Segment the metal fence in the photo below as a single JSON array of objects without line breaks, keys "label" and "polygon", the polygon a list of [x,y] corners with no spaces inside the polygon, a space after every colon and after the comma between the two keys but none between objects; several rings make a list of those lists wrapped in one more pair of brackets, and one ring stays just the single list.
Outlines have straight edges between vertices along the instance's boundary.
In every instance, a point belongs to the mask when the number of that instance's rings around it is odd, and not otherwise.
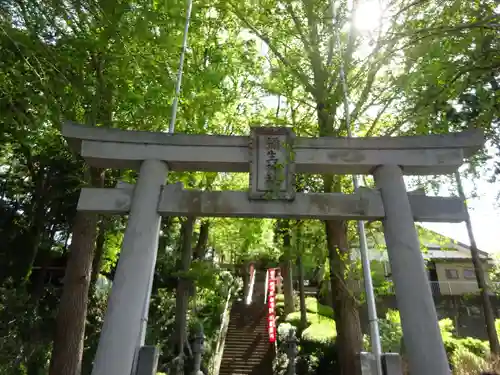
[{"label": "metal fence", "polygon": [[[469,281],[430,281],[431,290],[433,295],[459,295],[472,294],[479,293],[479,289],[476,280],[471,280]],[[500,283],[496,282],[489,284],[491,294],[495,294],[500,291]],[[389,285],[386,289],[386,294],[394,294],[394,285]],[[360,282],[360,287],[363,288],[362,282]]]}]

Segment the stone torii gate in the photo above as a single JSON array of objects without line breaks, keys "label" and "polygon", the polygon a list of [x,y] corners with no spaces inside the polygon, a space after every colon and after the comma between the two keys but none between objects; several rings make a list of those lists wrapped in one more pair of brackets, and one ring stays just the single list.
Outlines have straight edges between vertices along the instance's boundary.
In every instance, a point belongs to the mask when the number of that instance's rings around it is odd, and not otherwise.
[{"label": "stone torii gate", "polygon": [[[438,324],[437,316],[415,228],[414,221],[443,222],[462,222],[466,217],[464,201],[453,197],[430,197],[406,192],[403,175],[429,175],[454,173],[465,159],[483,146],[484,140],[481,131],[443,135],[346,139],[342,138],[295,138],[289,128],[253,128],[251,136],[187,135],[132,131],[82,126],[68,123],[63,126],[63,134],[72,148],[83,157],[91,167],[139,169],[137,184],[130,188],[83,188],[77,210],[106,214],[130,214],[94,364],[92,375],[128,375],[133,373],[134,356],[144,341],[143,323],[144,301],[149,299],[157,252],[160,216],[198,216],[296,218],[359,220],[382,220],[398,305],[412,375],[449,375],[449,367]],[[220,191],[208,192],[184,189],[180,184],[164,186],[168,171],[250,172],[250,192]],[[363,188],[350,195],[338,194],[294,193],[294,173],[339,174],[373,174],[378,189]]]}]

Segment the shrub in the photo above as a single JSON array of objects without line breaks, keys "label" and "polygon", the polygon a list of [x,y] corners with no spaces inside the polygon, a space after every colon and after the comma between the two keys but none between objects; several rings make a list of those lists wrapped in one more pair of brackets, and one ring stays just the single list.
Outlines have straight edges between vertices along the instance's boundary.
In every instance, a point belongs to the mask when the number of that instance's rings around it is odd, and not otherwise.
[{"label": "shrub", "polygon": [[446,351],[451,363],[455,357],[455,353],[459,352],[458,356],[467,356],[466,352],[481,358],[486,358],[489,354],[489,344],[485,341],[470,337],[462,338],[457,338],[453,336],[454,326],[452,320],[448,318],[446,318],[439,321],[439,325]]},{"label": "shrub", "polygon": [[[311,313],[309,312],[307,313],[306,314],[306,318],[307,324],[308,326],[315,323],[318,323],[323,320],[331,320],[331,319],[320,315],[315,313]],[[291,313],[286,316],[285,321],[297,327],[299,327],[300,323],[300,311],[296,311],[296,312]]]},{"label": "shrub", "polygon": [[276,316],[281,317],[284,313],[284,301],[278,301],[280,302],[276,302],[275,307]]},{"label": "shrub", "polygon": [[389,309],[386,314],[384,319],[380,319],[379,324],[381,342],[383,351],[396,353],[400,352],[401,347],[402,331],[400,317],[398,311]]},{"label": "shrub", "polygon": [[500,319],[496,319],[495,321],[495,325],[496,331],[498,336],[500,337]]},{"label": "shrub", "polygon": [[451,357],[450,361],[453,367],[453,375],[463,375],[478,374],[487,368],[487,362],[482,358],[467,350],[465,347],[459,346],[455,351]]},{"label": "shrub", "polygon": [[291,324],[286,322],[282,323],[280,323],[277,328],[277,331],[278,341],[283,342],[285,341],[288,335],[290,330],[294,328],[295,327]]},{"label": "shrub", "polygon": [[319,303],[317,299],[314,297],[306,297],[305,300],[306,310],[309,312],[315,313],[325,317],[332,318],[334,317],[333,310],[330,306],[323,305]]},{"label": "shrub", "polygon": [[323,318],[317,322],[312,324],[306,329],[302,333],[302,340],[307,341],[313,343],[324,344],[322,345],[334,343],[337,335],[335,321],[327,318]]},{"label": "shrub", "polygon": [[439,326],[441,334],[443,338],[443,340],[446,340],[452,338],[455,328],[451,319],[447,318],[446,318],[439,321]]},{"label": "shrub", "polygon": [[[334,320],[328,317],[320,315],[315,312],[308,311],[306,317],[309,327],[304,330],[299,338],[299,354],[297,358],[297,370],[299,374],[330,373],[334,373],[338,372],[336,357],[335,341],[337,334]],[[294,326],[298,327],[300,324],[300,312],[294,312],[286,316],[285,321],[278,326],[278,339],[283,344],[290,329]],[[279,359],[281,354],[284,350],[284,346],[280,344],[278,354],[274,362],[275,374],[282,375],[286,369],[284,361]],[[310,305],[314,302],[310,299]]]},{"label": "shrub", "polygon": [[[276,294],[275,301],[276,301],[275,305],[276,309],[276,312],[277,316],[278,316],[282,315],[284,311],[285,301],[284,294]],[[294,304],[296,307],[299,306],[299,300],[298,296],[294,295]]]},{"label": "shrub", "polygon": [[297,374],[316,374],[320,363],[320,359],[316,354],[312,354],[304,353],[306,354],[299,355],[297,359]]},{"label": "shrub", "polygon": [[457,345],[466,349],[470,352],[474,354],[483,358],[486,358],[489,354],[490,349],[488,341],[482,341],[482,340],[470,337],[465,338],[457,339],[459,345]]}]

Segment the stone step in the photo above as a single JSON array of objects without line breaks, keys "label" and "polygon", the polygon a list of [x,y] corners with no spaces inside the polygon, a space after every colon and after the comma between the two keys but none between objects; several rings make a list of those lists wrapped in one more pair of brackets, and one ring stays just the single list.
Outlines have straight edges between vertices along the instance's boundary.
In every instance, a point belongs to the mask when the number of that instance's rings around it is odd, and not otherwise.
[{"label": "stone step", "polygon": [[223,356],[219,373],[221,375],[272,375],[272,360],[274,356],[271,345],[268,340],[267,323],[267,308],[264,304],[252,305],[248,306],[241,301],[234,304],[231,313],[224,348]]},{"label": "stone step", "polygon": [[229,327],[228,330],[228,334],[234,335],[238,334],[241,336],[258,336],[265,335],[267,332],[267,327],[264,327],[252,329],[244,329],[236,327]]},{"label": "stone step", "polygon": [[[224,348],[224,353],[226,354],[231,353],[237,355],[235,354],[247,355],[248,353],[248,349],[251,347],[227,347],[229,348]],[[269,351],[269,347],[262,347],[260,348],[252,348],[252,354],[259,354],[266,353]]]},{"label": "stone step", "polygon": [[251,345],[268,344],[268,340],[267,337],[268,336],[264,337],[260,336],[262,337],[256,337],[244,339],[237,337],[226,338],[225,343],[240,344],[246,345],[247,346]]},{"label": "stone step", "polygon": [[258,358],[260,359],[254,358],[245,358],[243,361],[242,359],[234,360],[221,366],[221,369],[234,368],[242,368],[255,367],[255,364],[256,365],[270,361],[270,357],[265,357],[263,358]]},{"label": "stone step", "polygon": [[255,345],[251,345],[251,343],[239,344],[238,344],[234,342],[230,343],[226,344],[228,345],[224,345],[224,352],[228,352],[229,350],[234,351],[236,350],[245,351],[251,348],[254,351],[259,351],[268,350],[270,346],[266,342],[265,346],[264,343]]},{"label": "stone step", "polygon": [[247,340],[243,341],[234,339],[232,340],[227,340],[226,339],[225,344],[229,344],[245,346],[245,347],[252,346],[256,347],[259,346],[268,346],[269,344],[267,339],[265,340],[259,339],[261,340]]},{"label": "stone step", "polygon": [[230,370],[248,370],[252,371],[255,367],[255,365],[260,365],[263,363],[261,362],[257,362],[254,364],[250,365],[244,365],[236,364],[233,366],[231,365],[223,367],[220,368],[220,372],[222,372]]}]

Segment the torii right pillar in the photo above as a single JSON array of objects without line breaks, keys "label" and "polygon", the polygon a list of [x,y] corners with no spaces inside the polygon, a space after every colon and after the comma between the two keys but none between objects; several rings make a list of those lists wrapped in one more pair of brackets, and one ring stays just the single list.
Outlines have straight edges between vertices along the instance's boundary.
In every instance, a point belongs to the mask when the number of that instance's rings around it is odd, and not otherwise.
[{"label": "torii right pillar", "polygon": [[410,371],[410,375],[450,375],[450,370],[438,323],[438,319],[424,262],[405,185],[401,168],[397,165],[383,165],[377,167],[373,173],[377,187],[380,189],[385,211],[385,217],[383,221],[384,232],[400,316]]}]

